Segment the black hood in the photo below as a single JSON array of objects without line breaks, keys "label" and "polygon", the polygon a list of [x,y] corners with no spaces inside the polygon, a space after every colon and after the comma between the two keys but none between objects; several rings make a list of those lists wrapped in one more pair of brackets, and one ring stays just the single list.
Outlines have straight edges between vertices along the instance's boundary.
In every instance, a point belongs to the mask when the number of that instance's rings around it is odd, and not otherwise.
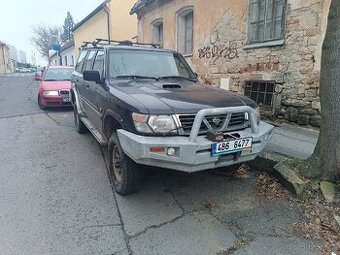
[{"label": "black hood", "polygon": [[220,89],[195,83],[190,81],[182,81],[180,82],[172,80],[169,82],[163,80],[159,81],[141,80],[140,81],[136,80],[137,81],[115,82],[114,87],[119,90],[120,90],[141,103],[147,108],[150,114],[170,114],[197,113],[199,110],[207,108],[226,107],[231,107],[248,105],[254,108],[256,107],[256,103],[252,100],[243,96]]}]

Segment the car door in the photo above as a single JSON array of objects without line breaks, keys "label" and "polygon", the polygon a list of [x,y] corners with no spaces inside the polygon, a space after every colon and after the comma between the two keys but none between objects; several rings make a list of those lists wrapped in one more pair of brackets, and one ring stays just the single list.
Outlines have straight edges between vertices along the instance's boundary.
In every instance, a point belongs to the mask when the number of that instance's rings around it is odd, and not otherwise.
[{"label": "car door", "polygon": [[88,52],[87,50],[83,50],[80,55],[78,59],[78,61],[72,76],[72,82],[74,83],[74,87],[75,87],[78,93],[80,106],[81,106],[81,109],[84,109],[83,102],[81,99],[82,96],[85,91],[84,90],[85,87],[82,85],[83,81],[83,77],[82,72],[85,58]]},{"label": "car door", "polygon": [[102,126],[102,110],[99,106],[100,97],[98,94],[101,90],[104,85],[102,80],[103,76],[104,64],[104,50],[98,50],[97,54],[96,54],[92,70],[94,71],[98,71],[100,75],[100,83],[93,82],[93,81],[89,82],[89,88],[88,92],[89,94],[88,99],[94,112],[91,118],[91,120],[96,127],[100,130],[101,130]]},{"label": "car door", "polygon": [[[87,117],[94,123],[96,116],[96,112],[95,105],[94,107],[92,96],[93,98],[93,94],[94,86],[95,88],[94,82],[84,80],[82,76],[82,80],[80,88],[81,88],[80,99],[82,103],[83,109]],[[96,49],[92,50],[89,50],[85,58],[83,66],[82,73],[84,73],[84,71],[92,71],[93,65],[97,51]]]}]

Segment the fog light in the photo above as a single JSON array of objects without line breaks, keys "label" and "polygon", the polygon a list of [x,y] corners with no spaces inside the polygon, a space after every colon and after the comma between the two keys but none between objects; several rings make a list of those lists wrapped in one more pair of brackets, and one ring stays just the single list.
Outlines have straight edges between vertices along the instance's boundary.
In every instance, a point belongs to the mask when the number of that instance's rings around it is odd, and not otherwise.
[{"label": "fog light", "polygon": [[168,148],[167,151],[167,155],[170,156],[174,156],[176,151],[175,148]]}]

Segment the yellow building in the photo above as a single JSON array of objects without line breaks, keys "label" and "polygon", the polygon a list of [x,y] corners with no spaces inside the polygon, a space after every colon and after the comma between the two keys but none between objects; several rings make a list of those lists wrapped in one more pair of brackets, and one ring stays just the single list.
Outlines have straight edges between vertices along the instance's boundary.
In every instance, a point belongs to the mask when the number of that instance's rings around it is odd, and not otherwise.
[{"label": "yellow building", "polygon": [[74,41],[76,54],[76,59],[79,55],[79,49],[84,41],[92,41],[98,38],[114,40],[132,40],[137,34],[137,20],[136,15],[130,16],[129,12],[135,1],[136,0],[106,0],[80,22],[76,24],[73,30]]}]

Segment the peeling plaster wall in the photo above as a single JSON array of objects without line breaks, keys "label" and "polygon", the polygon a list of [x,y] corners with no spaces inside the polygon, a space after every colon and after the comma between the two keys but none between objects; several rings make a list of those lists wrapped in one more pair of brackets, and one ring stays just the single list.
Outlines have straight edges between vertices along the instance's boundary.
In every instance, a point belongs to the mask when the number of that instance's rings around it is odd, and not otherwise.
[{"label": "peeling plaster wall", "polygon": [[230,79],[230,90],[240,93],[244,93],[245,81],[253,80],[276,81],[272,113],[282,118],[283,117],[301,124],[311,124],[316,126],[320,125],[320,112],[319,93],[321,50],[327,23],[329,0],[287,0],[285,30],[285,43],[281,46],[246,49],[247,41],[248,9],[248,0],[216,0],[212,1],[200,0],[175,0],[165,3],[156,1],[139,13],[139,40],[145,42],[152,42],[152,21],[162,18],[164,23],[164,48],[177,49],[176,13],[183,8],[189,6],[194,6],[194,39],[193,54],[186,58],[198,74],[203,83],[215,86],[219,86],[221,79],[225,78]]}]

